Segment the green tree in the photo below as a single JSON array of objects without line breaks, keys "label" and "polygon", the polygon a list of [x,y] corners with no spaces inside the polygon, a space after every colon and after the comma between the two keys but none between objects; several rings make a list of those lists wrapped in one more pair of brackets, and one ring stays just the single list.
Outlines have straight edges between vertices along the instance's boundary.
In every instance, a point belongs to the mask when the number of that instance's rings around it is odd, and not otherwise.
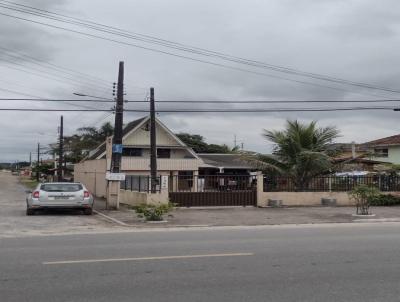
[{"label": "green tree", "polygon": [[179,139],[184,142],[187,146],[191,148],[197,153],[234,153],[238,151],[239,147],[237,146],[233,148],[231,148],[225,144],[220,145],[216,144],[210,144],[206,143],[203,136],[196,134],[183,133],[179,133],[177,134],[176,134]]},{"label": "green tree", "polygon": [[256,161],[259,166],[265,169],[277,171],[281,175],[288,176],[292,180],[297,190],[306,189],[311,179],[316,176],[328,171],[331,167],[331,163],[328,148],[335,138],[339,137],[339,130],[335,127],[318,128],[315,121],[308,124],[302,124],[296,120],[294,121],[287,121],[286,129],[282,131],[271,130],[265,130],[264,137],[274,144],[272,155],[256,155]]},{"label": "green tree", "polygon": [[[108,122],[103,124],[100,128],[92,127],[83,127],[77,129],[77,133],[70,136],[64,136],[64,147],[66,152],[65,156],[67,161],[75,163],[81,161],[85,157],[86,157],[89,151],[95,148],[106,140],[106,138],[113,134],[114,129],[110,122]],[[58,154],[58,148],[56,147],[51,151]]]}]

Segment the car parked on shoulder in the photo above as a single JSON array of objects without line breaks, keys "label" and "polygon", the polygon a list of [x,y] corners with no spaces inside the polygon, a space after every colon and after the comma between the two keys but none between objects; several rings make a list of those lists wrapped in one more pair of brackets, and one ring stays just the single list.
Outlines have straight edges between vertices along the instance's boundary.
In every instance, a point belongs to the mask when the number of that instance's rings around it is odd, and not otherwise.
[{"label": "car parked on shoulder", "polygon": [[32,191],[27,191],[26,203],[27,203],[26,215],[33,215],[37,210],[46,209],[78,209],[83,210],[84,214],[91,216],[94,202],[93,196],[82,183],[78,183],[56,182],[54,183],[44,183],[40,184]]}]

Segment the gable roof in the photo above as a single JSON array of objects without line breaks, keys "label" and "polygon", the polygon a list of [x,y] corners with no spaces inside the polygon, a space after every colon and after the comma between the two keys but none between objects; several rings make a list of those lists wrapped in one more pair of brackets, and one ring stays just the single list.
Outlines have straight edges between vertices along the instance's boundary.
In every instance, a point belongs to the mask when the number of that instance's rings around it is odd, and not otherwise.
[{"label": "gable roof", "polygon": [[[133,132],[135,131],[146,122],[150,119],[150,116],[146,116],[128,123],[123,129],[123,138],[124,138],[129,135]],[[157,123],[169,134],[183,147],[187,148],[190,153],[196,158],[198,158],[197,154],[177,137],[174,133],[167,128],[160,120],[156,118],[156,123]],[[101,156],[106,152],[106,143],[104,142],[95,149],[93,154],[88,156],[85,160],[91,160],[96,159]]]},{"label": "gable roof", "polygon": [[400,145],[400,134],[396,135],[395,135],[379,139],[364,143],[365,145],[372,146],[385,146],[396,145]]}]

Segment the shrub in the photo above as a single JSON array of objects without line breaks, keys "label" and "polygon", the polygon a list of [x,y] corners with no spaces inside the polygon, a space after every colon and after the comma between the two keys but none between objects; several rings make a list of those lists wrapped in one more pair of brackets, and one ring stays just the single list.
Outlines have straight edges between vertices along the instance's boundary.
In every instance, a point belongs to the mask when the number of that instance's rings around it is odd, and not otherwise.
[{"label": "shrub", "polygon": [[377,197],[380,193],[378,189],[374,187],[372,187],[365,185],[357,185],[353,190],[348,193],[351,199],[356,200],[357,214],[364,215],[368,215],[369,213],[369,208],[373,199]]},{"label": "shrub", "polygon": [[400,197],[389,194],[378,194],[380,195],[373,197],[375,198],[371,198],[370,203],[371,206],[393,206],[400,205]]},{"label": "shrub", "polygon": [[163,219],[163,215],[167,213],[172,209],[174,205],[171,203],[167,203],[169,204],[155,205],[148,205],[144,204],[137,207],[136,208],[135,210],[138,215],[138,217],[143,218],[143,217],[148,221],[162,221]]}]

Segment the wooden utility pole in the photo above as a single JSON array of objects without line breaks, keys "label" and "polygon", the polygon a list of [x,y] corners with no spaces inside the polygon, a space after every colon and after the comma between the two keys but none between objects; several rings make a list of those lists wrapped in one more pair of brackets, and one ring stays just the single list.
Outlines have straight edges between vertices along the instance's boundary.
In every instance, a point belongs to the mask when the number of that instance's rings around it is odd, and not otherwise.
[{"label": "wooden utility pole", "polygon": [[38,183],[39,181],[39,175],[40,159],[40,143],[38,143],[37,146],[37,157],[36,172],[36,179]]},{"label": "wooden utility pole", "polygon": [[156,193],[156,188],[158,183],[157,174],[157,157],[156,134],[155,110],[154,88],[150,88],[150,159],[151,181],[151,193]]},{"label": "wooden utility pole", "polygon": [[63,181],[63,151],[64,153],[63,146],[64,148],[63,143],[63,116],[61,116],[60,123],[59,143],[59,152],[58,169],[58,173],[57,171],[58,177],[58,181],[61,182]]},{"label": "wooden utility pole", "polygon": [[124,62],[119,62],[119,68],[117,88],[117,94],[115,112],[115,120],[113,141],[112,154],[111,171],[114,173],[119,173],[121,166],[122,147],[123,119],[123,105],[124,99],[123,101],[124,91]]}]

